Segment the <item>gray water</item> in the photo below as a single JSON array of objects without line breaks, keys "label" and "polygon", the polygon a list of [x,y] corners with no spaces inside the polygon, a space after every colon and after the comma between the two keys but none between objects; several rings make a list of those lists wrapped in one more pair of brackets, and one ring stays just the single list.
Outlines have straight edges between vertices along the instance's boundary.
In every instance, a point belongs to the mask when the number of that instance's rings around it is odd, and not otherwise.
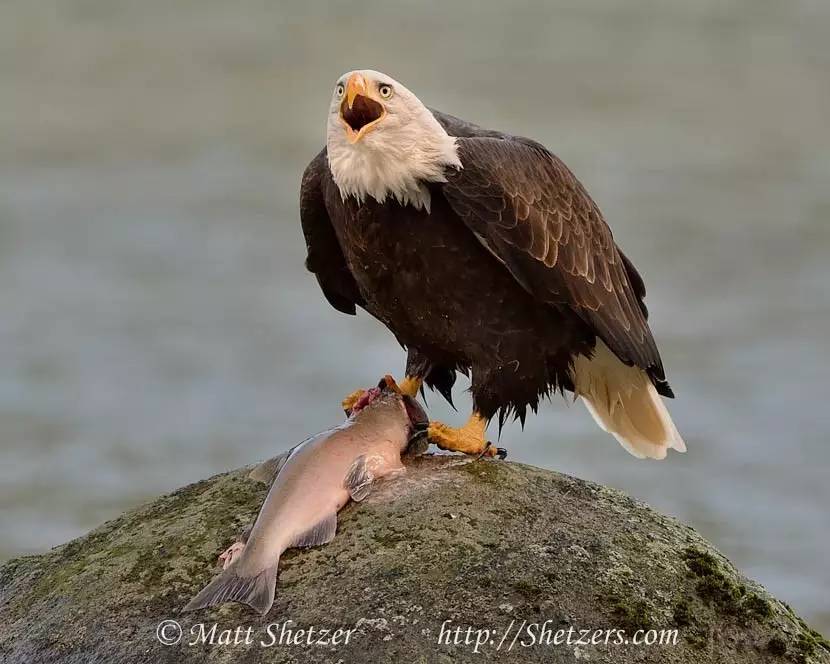
[{"label": "gray water", "polygon": [[[380,68],[408,85],[428,104],[490,126],[534,137],[554,149],[587,185],[648,284],[653,324],[677,398],[669,405],[690,450],[663,463],[637,462],[597,428],[582,407],[556,399],[522,431],[511,425],[501,438],[513,458],[616,486],[696,526],[739,566],[823,629],[830,632],[828,485],[830,277],[830,5],[823,0],[746,0],[510,3],[356,2],[315,9],[313,3],[74,0],[54,3],[7,0],[0,7],[0,558],[46,550],[161,492],[284,449],[311,432],[338,421],[341,396],[389,371],[400,374],[404,356],[389,334],[366,315],[352,319],[330,309],[303,268],[304,248],[295,205],[302,168],[322,144],[325,112],[335,77],[355,67]],[[431,399],[433,415],[461,420]]]}]

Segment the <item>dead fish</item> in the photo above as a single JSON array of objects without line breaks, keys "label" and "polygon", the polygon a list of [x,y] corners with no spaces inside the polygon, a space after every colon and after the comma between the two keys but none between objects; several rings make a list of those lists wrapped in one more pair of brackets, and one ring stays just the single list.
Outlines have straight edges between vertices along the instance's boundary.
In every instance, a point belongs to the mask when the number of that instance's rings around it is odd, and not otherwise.
[{"label": "dead fish", "polygon": [[185,612],[229,602],[244,603],[263,615],[270,610],[274,600],[279,557],[287,548],[323,545],[332,540],[336,533],[337,513],[349,500],[360,501],[367,497],[375,480],[404,472],[401,456],[413,440],[425,435],[428,419],[420,405],[414,399],[401,394],[391,377],[385,377],[378,386],[368,392],[342,425],[311,437],[294,448],[269,470],[276,473],[271,489],[245,542],[236,543],[226,554],[231,563],[184,607]]}]

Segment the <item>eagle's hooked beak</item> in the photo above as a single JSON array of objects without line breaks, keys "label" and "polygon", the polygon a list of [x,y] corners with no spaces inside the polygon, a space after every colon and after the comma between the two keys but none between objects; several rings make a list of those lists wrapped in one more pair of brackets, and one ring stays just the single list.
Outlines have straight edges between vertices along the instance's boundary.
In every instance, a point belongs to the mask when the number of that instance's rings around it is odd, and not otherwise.
[{"label": "eagle's hooked beak", "polygon": [[382,104],[369,96],[370,94],[366,80],[360,73],[353,73],[347,82],[344,98],[340,107],[340,119],[344,126],[348,141],[353,144],[360,140],[363,136],[374,128],[383,118],[386,114],[386,110]]}]

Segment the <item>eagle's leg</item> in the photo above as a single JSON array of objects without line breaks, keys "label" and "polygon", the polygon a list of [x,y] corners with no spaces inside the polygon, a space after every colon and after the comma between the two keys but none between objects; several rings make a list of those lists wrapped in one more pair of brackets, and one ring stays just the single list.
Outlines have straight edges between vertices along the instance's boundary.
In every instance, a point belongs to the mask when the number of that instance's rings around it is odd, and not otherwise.
[{"label": "eagle's leg", "polygon": [[454,428],[440,422],[430,422],[428,430],[428,438],[430,442],[445,450],[461,452],[466,454],[493,457],[505,458],[506,450],[494,446],[486,440],[486,431],[488,420],[475,410],[465,425],[460,428]]},{"label": "eagle's leg", "polygon": [[422,377],[406,375],[403,381],[398,384],[398,386],[403,394],[412,398],[416,398],[421,388],[423,381]]},{"label": "eagle's leg", "polygon": [[[397,384],[402,394],[416,398],[423,382],[423,378],[416,376],[407,375],[403,381]],[[345,397],[341,403],[344,412],[349,415],[354,407],[360,400],[367,391],[361,388],[354,391]]]}]

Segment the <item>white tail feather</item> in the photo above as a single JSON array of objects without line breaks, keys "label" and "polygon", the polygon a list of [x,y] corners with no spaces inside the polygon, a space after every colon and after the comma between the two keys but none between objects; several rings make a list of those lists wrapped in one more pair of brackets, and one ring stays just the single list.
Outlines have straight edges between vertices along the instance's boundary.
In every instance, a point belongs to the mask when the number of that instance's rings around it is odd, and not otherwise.
[{"label": "white tail feather", "polygon": [[602,341],[598,340],[593,358],[579,356],[574,360],[573,375],[575,394],[581,398],[599,426],[613,435],[628,452],[639,458],[664,459],[670,447],[682,453],[686,451],[685,445],[673,422],[669,413],[647,374],[641,368],[624,365]]}]

